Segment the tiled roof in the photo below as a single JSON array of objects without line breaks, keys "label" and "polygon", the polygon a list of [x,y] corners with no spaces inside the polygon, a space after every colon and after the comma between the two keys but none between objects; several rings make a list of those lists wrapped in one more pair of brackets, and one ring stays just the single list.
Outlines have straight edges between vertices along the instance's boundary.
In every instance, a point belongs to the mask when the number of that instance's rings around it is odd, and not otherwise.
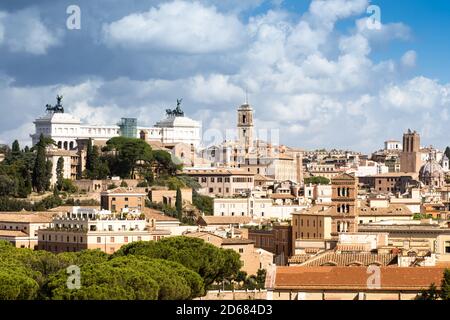
[{"label": "tiled roof", "polygon": [[389,204],[389,206],[385,208],[381,207],[372,207],[372,208],[367,205],[364,205],[358,208],[359,214],[359,216],[411,216],[413,215],[411,211],[406,205],[402,204]]},{"label": "tiled roof", "polygon": [[306,261],[311,258],[311,255],[307,254],[299,254],[297,255],[291,256],[288,260],[289,264],[300,264]]},{"label": "tiled roof", "polygon": [[328,251],[313,257],[300,265],[303,266],[311,267],[326,266],[366,266],[373,265],[386,266],[396,264],[396,254],[384,254],[362,253],[337,253],[333,251]]},{"label": "tiled roof", "polygon": [[291,194],[287,194],[275,193],[270,195],[270,198],[275,199],[296,199],[294,198],[296,197]]},{"label": "tiled roof", "polygon": [[333,208],[332,206],[328,204],[323,204],[325,205],[314,205],[313,207],[306,209],[298,211],[293,212],[292,214],[299,215],[322,215],[329,216],[333,215]]},{"label": "tiled roof", "polygon": [[0,237],[28,237],[28,234],[24,233],[26,232],[15,230],[0,230]]},{"label": "tiled roof", "polygon": [[9,222],[30,223],[50,223],[54,214],[53,212],[32,212],[0,212],[0,222]]},{"label": "tiled roof", "polygon": [[146,193],[136,189],[123,187],[117,187],[119,188],[110,189],[112,190],[103,191],[102,194],[139,194],[146,195]]},{"label": "tiled roof", "polygon": [[[372,289],[367,285],[369,276],[367,267],[294,267],[277,267],[274,287],[279,290],[282,289],[290,289],[303,290],[307,289],[320,290],[328,289],[339,290],[359,290],[363,291],[376,290],[380,290],[375,288]],[[445,268],[433,267],[380,267],[380,289],[385,290],[409,290],[418,292],[423,289],[428,289],[433,282],[439,289]]]},{"label": "tiled roof", "polygon": [[254,244],[255,242],[256,241],[246,239],[236,238],[226,238],[222,240],[222,245],[228,245],[245,244]]},{"label": "tiled roof", "polygon": [[247,224],[251,221],[251,217],[241,216],[203,216],[198,219],[205,221],[204,222],[209,225],[220,224]]},{"label": "tiled roof", "polygon": [[164,214],[163,212],[155,209],[145,207],[142,211],[146,217],[146,218],[151,219],[153,219],[157,221],[179,221],[176,218],[165,215]]},{"label": "tiled roof", "polygon": [[264,176],[260,174],[255,174],[254,179],[254,180],[259,181],[273,181],[275,180],[266,176]]},{"label": "tiled roof", "polygon": [[[65,212],[63,213],[71,212],[74,206],[60,206],[50,209],[49,210],[49,211],[54,212]],[[100,206],[77,206],[81,208],[96,209],[100,210]]]}]

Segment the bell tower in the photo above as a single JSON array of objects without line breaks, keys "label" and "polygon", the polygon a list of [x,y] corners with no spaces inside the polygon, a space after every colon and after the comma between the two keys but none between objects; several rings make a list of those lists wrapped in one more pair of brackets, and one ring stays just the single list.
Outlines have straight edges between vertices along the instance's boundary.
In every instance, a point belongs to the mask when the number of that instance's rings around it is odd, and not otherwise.
[{"label": "bell tower", "polygon": [[238,108],[238,119],[237,123],[238,135],[238,142],[247,149],[253,147],[253,127],[254,129],[253,120],[253,109],[247,102]]},{"label": "bell tower", "polygon": [[333,206],[332,229],[332,233],[337,236],[339,233],[352,232],[357,232],[358,228],[358,220],[357,222],[358,215],[357,200],[356,202],[358,191],[357,182],[357,178],[351,175],[345,173],[331,179],[332,189],[332,202]]}]

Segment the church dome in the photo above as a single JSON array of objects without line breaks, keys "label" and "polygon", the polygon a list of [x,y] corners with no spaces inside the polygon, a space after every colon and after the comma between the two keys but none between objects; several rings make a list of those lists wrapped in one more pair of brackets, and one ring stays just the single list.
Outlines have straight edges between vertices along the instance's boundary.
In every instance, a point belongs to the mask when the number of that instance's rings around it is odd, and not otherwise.
[{"label": "church dome", "polygon": [[429,159],[421,168],[419,174],[421,178],[428,178],[438,177],[442,175],[444,175],[444,171],[442,167],[436,160],[432,159]]}]

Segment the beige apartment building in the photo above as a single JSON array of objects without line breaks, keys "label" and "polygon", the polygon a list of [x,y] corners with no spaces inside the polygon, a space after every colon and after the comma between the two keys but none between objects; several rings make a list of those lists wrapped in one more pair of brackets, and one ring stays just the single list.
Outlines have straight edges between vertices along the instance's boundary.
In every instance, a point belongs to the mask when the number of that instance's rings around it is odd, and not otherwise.
[{"label": "beige apartment building", "polygon": [[183,173],[197,180],[201,187],[199,192],[205,195],[211,196],[229,197],[246,193],[250,193],[254,187],[254,174],[242,170],[234,169],[220,169],[216,168],[212,169],[194,169],[192,168],[183,170]]},{"label": "beige apartment building", "polygon": [[243,264],[241,270],[245,271],[249,275],[256,275],[259,269],[263,269],[268,270],[273,264],[274,254],[262,249],[255,249],[254,241],[240,238],[224,238],[218,235],[208,232],[195,232],[193,233],[187,233],[186,236],[191,237],[199,238],[220,248],[233,250],[239,254],[241,258],[240,259]]},{"label": "beige apartment building", "polygon": [[0,240],[8,241],[18,248],[25,248],[36,249],[38,244],[38,231],[49,227],[52,221],[53,212],[2,212],[0,215]]},{"label": "beige apartment building", "polygon": [[38,230],[38,249],[50,251],[55,253],[66,252],[73,252],[88,249],[99,249],[106,253],[111,254],[117,251],[122,246],[135,241],[155,241],[170,235],[170,231],[153,229],[149,227],[147,219],[140,219],[140,214],[134,215],[130,215],[125,218],[115,215],[109,211],[104,210],[100,211],[93,209],[75,207],[71,213],[54,218],[50,226],[46,229]]},{"label": "beige apartment building", "polygon": [[[152,202],[164,204],[174,207],[176,202],[176,196],[177,190],[170,190],[165,187],[152,187],[149,191],[149,198]],[[184,188],[180,189],[183,203],[184,202],[192,203],[192,188]]]},{"label": "beige apartment building", "polygon": [[124,212],[132,210],[137,210],[142,211],[145,206],[145,201],[147,197],[147,193],[131,188],[120,187],[114,189],[101,192],[101,208],[105,210],[109,210],[112,212]]}]

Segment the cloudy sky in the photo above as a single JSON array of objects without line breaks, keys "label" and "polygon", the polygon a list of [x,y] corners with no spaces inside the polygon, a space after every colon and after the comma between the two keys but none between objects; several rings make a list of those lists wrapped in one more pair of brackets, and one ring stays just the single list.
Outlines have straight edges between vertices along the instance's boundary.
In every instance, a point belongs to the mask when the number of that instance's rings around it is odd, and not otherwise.
[{"label": "cloudy sky", "polygon": [[[385,139],[399,139],[408,127],[421,132],[423,145],[434,145],[441,149],[449,144],[450,67],[448,35],[450,31],[450,3],[446,0],[422,1],[404,0],[312,0],[205,0],[201,1],[109,0],[40,0],[17,0],[0,2],[0,143],[10,143],[15,137],[23,143],[29,143],[35,117],[43,114],[45,104],[54,103],[56,94],[64,94],[64,108],[89,123],[115,123],[123,116],[138,117],[141,125],[152,125],[164,116],[164,110],[175,105],[177,98],[183,98],[183,110],[192,118],[202,121],[203,128],[209,132],[233,128],[236,122],[235,108],[244,102],[246,89],[254,109],[258,129],[279,128],[281,143],[308,149],[323,147],[345,148],[368,152],[379,149]],[[67,7],[74,4],[81,8],[81,30],[67,29]],[[381,27],[376,29],[366,10],[371,5],[378,5],[381,11]]]}]

